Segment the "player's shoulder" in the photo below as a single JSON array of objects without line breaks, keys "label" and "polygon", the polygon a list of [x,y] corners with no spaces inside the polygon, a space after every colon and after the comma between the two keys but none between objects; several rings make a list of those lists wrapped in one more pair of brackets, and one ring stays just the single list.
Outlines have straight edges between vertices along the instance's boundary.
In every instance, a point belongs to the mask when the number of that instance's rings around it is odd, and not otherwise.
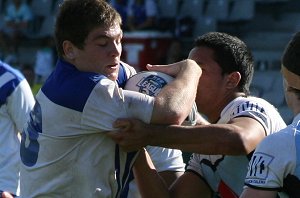
[{"label": "player's shoulder", "polygon": [[[294,130],[292,125],[288,125],[288,126],[282,129],[275,133],[273,133],[269,135],[265,138],[262,141],[258,146],[257,149],[259,151],[265,151],[270,152],[275,150],[275,154],[277,152],[281,153],[286,151],[291,154],[292,151],[295,147],[296,139],[296,135],[295,130]],[[300,136],[299,137],[300,134],[298,134],[299,138]]]},{"label": "player's shoulder", "polygon": [[131,76],[137,73],[134,67],[130,65],[129,64],[122,61],[120,61],[120,65],[123,66],[124,69],[126,73],[126,75],[130,77]]},{"label": "player's shoulder", "polygon": [[6,63],[5,63],[1,61],[0,62],[0,75],[7,75],[6,80],[8,76],[11,79],[16,79],[20,81],[26,78],[24,76],[18,69],[14,68]]},{"label": "player's shoulder", "polygon": [[265,99],[253,96],[248,96],[246,97],[238,97],[234,99],[231,103],[231,105],[227,105],[234,108],[238,108],[241,107],[246,110],[257,110],[263,112],[270,112],[274,113],[274,111],[277,111],[275,107]]}]

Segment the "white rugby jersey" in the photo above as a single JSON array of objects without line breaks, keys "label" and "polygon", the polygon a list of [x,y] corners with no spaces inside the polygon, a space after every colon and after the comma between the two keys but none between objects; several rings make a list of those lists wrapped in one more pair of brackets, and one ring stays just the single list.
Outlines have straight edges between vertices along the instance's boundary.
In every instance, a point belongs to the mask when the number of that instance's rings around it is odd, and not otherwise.
[{"label": "white rugby jersey", "polygon": [[[36,96],[36,104],[30,115],[30,119],[22,135],[21,148],[21,194],[23,198],[36,197],[67,197],[127,197],[130,171],[136,156],[136,152],[130,153],[123,152],[115,142],[105,135],[105,131],[114,130],[112,124],[117,118],[126,117],[133,117],[138,118],[147,123],[150,123],[154,101],[153,97],[135,92],[120,89],[117,83],[112,81],[101,75],[88,72],[80,72],[72,65],[60,59],[55,69]],[[119,76],[125,76],[126,67]]]},{"label": "white rugby jersey", "polygon": [[0,191],[8,191],[14,194],[18,194],[19,169],[20,159],[19,153],[20,145],[20,141],[18,137],[18,133],[22,132],[23,127],[26,121],[27,121],[28,115],[34,104],[34,98],[32,94],[31,89],[28,83],[24,77],[19,71],[14,69],[5,63],[0,61],[0,141],[1,139],[0,148]]},{"label": "white rugby jersey", "polygon": [[[225,185],[237,195],[240,195],[242,192],[250,156],[240,156],[218,155],[211,155],[193,154],[191,159],[188,164],[187,171],[192,171],[204,178],[214,192],[219,192]],[[221,113],[219,121],[216,123],[221,124],[228,123],[232,118],[244,116],[252,117],[262,124],[267,135],[274,133],[285,127],[286,125],[276,109],[269,103],[261,98],[251,97],[238,97],[228,104]]]},{"label": "white rugby jersey", "polygon": [[[290,197],[295,197],[299,196],[300,190],[300,121],[300,113],[294,119],[292,123],[284,129],[277,133],[271,135],[263,140],[258,146],[253,155],[249,164],[248,171],[245,181],[245,185],[259,189],[265,190],[267,189],[277,191],[284,191],[280,193],[280,197],[289,197],[286,191],[291,187],[298,191],[293,192],[289,192]],[[289,178],[292,176],[298,177],[298,182]]]}]

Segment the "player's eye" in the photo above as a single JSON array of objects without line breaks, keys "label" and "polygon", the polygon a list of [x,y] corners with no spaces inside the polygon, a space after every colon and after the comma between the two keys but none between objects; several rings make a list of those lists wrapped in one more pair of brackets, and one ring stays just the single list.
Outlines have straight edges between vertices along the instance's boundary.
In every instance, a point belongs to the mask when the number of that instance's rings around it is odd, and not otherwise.
[{"label": "player's eye", "polygon": [[98,39],[96,42],[96,45],[101,46],[106,46],[108,44],[108,40],[104,38],[100,38],[102,39]]}]

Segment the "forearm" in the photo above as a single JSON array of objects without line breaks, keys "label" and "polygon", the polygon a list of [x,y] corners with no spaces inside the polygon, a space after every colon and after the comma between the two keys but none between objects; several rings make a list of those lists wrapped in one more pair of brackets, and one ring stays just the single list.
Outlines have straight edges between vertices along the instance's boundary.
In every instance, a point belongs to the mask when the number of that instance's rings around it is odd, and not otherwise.
[{"label": "forearm", "polygon": [[139,154],[138,158],[137,158],[133,168],[134,175],[140,192],[143,198],[152,197],[158,197],[165,198],[169,197],[168,187],[162,178],[156,170],[152,162],[150,157],[146,151],[145,149],[142,149]]},{"label": "forearm", "polygon": [[243,141],[238,133],[233,132],[234,130],[230,126],[226,127],[222,126],[218,127],[217,125],[211,126],[196,126],[192,127],[186,126],[180,126],[174,125],[166,127],[162,127],[158,125],[151,125],[154,127],[147,128],[149,136],[147,139],[148,143],[153,146],[159,146],[163,147],[179,149],[183,151],[190,152],[205,154],[215,154],[238,155],[243,155],[247,154]]},{"label": "forearm", "polygon": [[178,69],[175,79],[164,87],[155,99],[155,101],[152,119],[152,123],[165,124],[181,124],[190,112],[194,103],[199,79],[201,74],[201,70],[199,66],[195,62],[191,60],[186,60],[179,63],[181,65]]}]

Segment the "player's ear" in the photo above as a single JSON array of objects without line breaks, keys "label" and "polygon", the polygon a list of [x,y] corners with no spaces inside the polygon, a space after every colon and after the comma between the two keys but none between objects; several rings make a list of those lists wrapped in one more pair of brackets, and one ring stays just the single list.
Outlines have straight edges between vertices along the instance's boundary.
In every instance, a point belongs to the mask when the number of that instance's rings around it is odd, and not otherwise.
[{"label": "player's ear", "polygon": [[238,86],[240,79],[241,81],[241,76],[239,72],[235,71],[236,72],[233,72],[229,74],[228,73],[226,86],[228,89],[232,89]]},{"label": "player's ear", "polygon": [[72,60],[73,59],[75,58],[75,53],[76,49],[74,48],[76,48],[73,44],[73,43],[67,40],[66,39],[63,43],[63,47],[64,53],[67,58]]}]

